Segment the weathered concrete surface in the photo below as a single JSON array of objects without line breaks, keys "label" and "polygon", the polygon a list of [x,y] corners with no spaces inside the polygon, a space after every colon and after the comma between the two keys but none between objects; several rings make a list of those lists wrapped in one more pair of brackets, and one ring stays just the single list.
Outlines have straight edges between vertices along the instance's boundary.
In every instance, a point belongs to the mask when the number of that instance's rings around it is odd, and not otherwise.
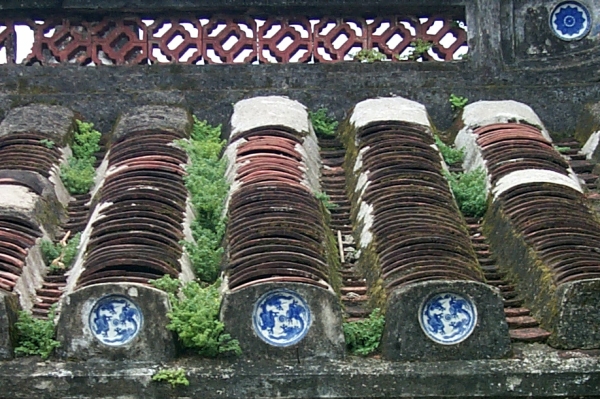
[{"label": "weathered concrete surface", "polygon": [[305,107],[298,102],[282,96],[260,96],[237,102],[234,106],[234,111],[231,121],[231,138],[234,140],[236,135],[259,127],[276,126],[281,126],[289,128],[301,134],[305,134],[310,131],[308,114]]},{"label": "weathered concrete surface", "polygon": [[[94,285],[77,290],[63,299],[57,329],[57,340],[61,342],[61,346],[57,351],[58,356],[63,358],[85,360],[93,359],[118,360],[127,359],[141,361],[166,361],[174,358],[176,351],[174,334],[165,328],[169,321],[167,313],[170,309],[167,294],[160,290],[137,284],[129,284],[125,283],[113,284],[108,283]],[[94,337],[89,326],[89,318],[96,301],[108,295],[121,295],[127,297],[139,307],[143,315],[144,320],[138,334],[127,344],[120,346],[106,346]]]},{"label": "weathered concrete surface", "polygon": [[513,100],[505,100],[503,101],[479,101],[467,105],[462,112],[462,116],[463,124],[473,129],[479,127],[497,123],[506,123],[511,122],[524,123],[538,127],[546,139],[551,139],[544,127],[543,123],[530,106]]},{"label": "weathered concrete surface", "polygon": [[[475,398],[486,397],[509,398],[565,398],[598,397],[600,382],[600,358],[597,353],[556,351],[541,345],[517,346],[515,356],[510,359],[436,362],[390,362],[372,359],[352,358],[342,361],[283,362],[271,361],[218,361],[203,359],[189,359],[167,364],[114,361],[53,363],[40,361],[37,357],[0,362],[0,399],[105,398],[241,398],[371,398]],[[151,376],[161,367],[184,367],[191,385],[172,388],[166,383],[151,382]]]},{"label": "weathered concrete surface", "polygon": [[492,251],[499,260],[501,270],[508,273],[518,292],[523,298],[525,304],[540,323],[541,327],[552,333],[548,342],[555,347],[566,349],[574,348],[593,349],[600,348],[600,333],[598,328],[600,293],[600,280],[593,279],[556,286],[552,279],[551,271],[525,241],[522,234],[516,233],[510,221],[503,213],[501,203],[493,202],[486,215],[484,229]]},{"label": "weathered concrete surface", "polygon": [[503,193],[520,185],[524,185],[534,183],[544,183],[560,185],[571,188],[581,193],[583,190],[578,180],[569,176],[552,171],[540,169],[523,169],[506,174],[497,181],[491,191],[495,200]]},{"label": "weathered concrete surface", "polygon": [[14,355],[14,349],[17,337],[16,334],[15,323],[18,318],[18,301],[16,295],[3,291],[5,290],[0,289],[0,360],[11,359]]},{"label": "weathered concrete surface", "polygon": [[122,139],[130,133],[151,130],[155,131],[160,130],[171,132],[179,134],[182,138],[188,136],[193,123],[191,115],[184,109],[180,107],[156,106],[142,106],[131,110],[120,118],[115,128],[112,141],[117,142]]},{"label": "weathered concrete surface", "polygon": [[[58,229],[60,224],[65,222],[67,217],[65,207],[58,199],[56,193],[56,188],[51,184],[49,180],[35,172],[30,171],[10,170],[4,170],[0,169],[0,179],[12,179],[21,185],[2,185],[3,188],[0,194],[0,218],[4,215],[16,215],[26,220],[39,222],[40,227],[52,237],[58,234]],[[11,207],[10,203],[14,203],[15,200],[20,202]]]},{"label": "weathered concrete surface", "polygon": [[550,337],[549,342],[552,346],[563,348],[580,348],[587,349],[600,347],[600,328],[598,328],[598,321],[600,318],[600,279],[591,279],[589,280],[567,283],[560,286],[556,289],[557,302],[559,306],[558,314],[556,322],[555,333]]},{"label": "weathered concrete surface", "polygon": [[340,120],[357,102],[381,96],[401,96],[425,105],[436,127],[442,129],[452,124],[453,115],[448,99],[451,94],[467,97],[470,101],[485,100],[515,100],[528,104],[544,122],[554,138],[572,134],[582,111],[582,103],[597,102],[600,97],[600,61],[559,69],[557,64],[546,64],[540,69],[529,68],[500,70],[493,73],[479,68],[469,62],[425,63],[364,63],[261,65],[206,65],[202,66],[166,65],[99,68],[67,66],[56,68],[0,65],[0,119],[10,109],[20,105],[37,102],[63,105],[81,114],[83,119],[94,122],[101,131],[109,132],[119,114],[141,106],[150,104],[188,107],[195,115],[212,123],[227,126],[233,110],[232,104],[240,100],[260,95],[282,95],[298,101],[313,110],[326,106]]},{"label": "weathered concrete surface", "polygon": [[[510,352],[511,348],[501,295],[490,287],[482,283],[463,281],[431,281],[404,286],[392,292],[389,297],[386,312],[386,323],[381,343],[382,356],[390,360],[427,361],[454,360],[467,360],[506,357]],[[471,299],[477,310],[477,323],[471,335],[465,340],[453,345],[441,345],[428,338],[421,327],[419,320],[419,312],[425,300],[438,293],[454,293]]]},{"label": "weathered concrete surface", "polygon": [[[339,301],[334,293],[315,286],[298,283],[262,283],[231,292],[225,293],[221,308],[221,318],[232,337],[239,340],[244,357],[251,359],[283,359],[289,361],[303,362],[311,358],[343,358],[345,351],[345,344],[342,329],[342,314]],[[258,337],[254,331],[252,319],[255,304],[260,297],[267,292],[276,289],[287,289],[295,292],[304,298],[312,313],[312,323],[305,337],[299,343],[286,347],[276,347],[268,344]]]},{"label": "weathered concrete surface", "polygon": [[28,133],[38,133],[46,136],[60,146],[65,146],[68,138],[68,134],[72,132],[75,126],[74,113],[70,110],[64,107],[52,105],[40,104],[35,104],[27,106],[12,109],[0,125],[0,138],[9,134]]},{"label": "weathered concrete surface", "polygon": [[349,121],[353,125],[356,130],[366,126],[370,123],[374,122],[395,121],[399,121],[423,125],[429,127],[429,119],[425,106],[416,102],[400,97],[390,97],[386,98],[379,98],[366,100],[359,103],[355,106]]}]

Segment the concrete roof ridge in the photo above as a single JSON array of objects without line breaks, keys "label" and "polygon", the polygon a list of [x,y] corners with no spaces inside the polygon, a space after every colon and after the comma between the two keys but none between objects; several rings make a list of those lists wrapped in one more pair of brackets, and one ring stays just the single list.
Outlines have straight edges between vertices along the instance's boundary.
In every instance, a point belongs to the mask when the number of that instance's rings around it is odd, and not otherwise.
[{"label": "concrete roof ridge", "polygon": [[379,98],[368,99],[358,103],[355,107],[350,119],[350,123],[357,129],[365,126],[372,122],[395,121],[399,121],[419,124],[429,127],[430,123],[426,108],[423,104],[401,97],[381,97]]},{"label": "concrete roof ridge", "polygon": [[541,120],[532,108],[526,104],[512,100],[504,100],[500,101],[479,101],[466,105],[461,116],[465,127],[473,128],[498,123],[515,122],[524,123],[538,127],[546,139],[551,142],[553,141]]},{"label": "concrete roof ridge", "polygon": [[241,100],[234,104],[234,111],[231,120],[231,141],[238,134],[260,127],[277,126],[281,126],[289,128],[299,133],[310,131],[310,123],[306,107],[298,101],[292,100],[284,96],[259,96]]}]

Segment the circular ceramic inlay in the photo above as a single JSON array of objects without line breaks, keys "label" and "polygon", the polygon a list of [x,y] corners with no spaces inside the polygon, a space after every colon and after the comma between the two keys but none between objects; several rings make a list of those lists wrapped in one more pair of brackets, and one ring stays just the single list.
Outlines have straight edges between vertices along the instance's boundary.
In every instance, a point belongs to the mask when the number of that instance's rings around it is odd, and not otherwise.
[{"label": "circular ceramic inlay", "polygon": [[102,298],[96,302],[89,316],[89,326],[94,336],[102,343],[109,346],[120,346],[128,343],[137,335],[141,328],[143,317],[142,313],[138,306],[126,297],[118,295],[111,295]]},{"label": "circular ceramic inlay", "polygon": [[253,322],[254,330],[261,339],[270,345],[282,347],[290,346],[300,341],[307,333],[311,324],[311,311],[304,299],[296,293],[289,290],[281,289],[268,292],[265,294],[256,302],[253,313]]},{"label": "circular ceramic inlay", "polygon": [[456,344],[463,341],[468,338],[473,331],[477,320],[477,315],[476,308],[470,300],[462,296],[452,293],[442,293],[435,295],[426,301],[422,306],[419,315],[419,320],[423,330],[429,338],[438,343],[446,345]]},{"label": "circular ceramic inlay", "polygon": [[589,31],[591,27],[591,17],[587,8],[577,1],[566,1],[557,5],[552,12],[550,18],[550,24],[554,34],[560,38],[560,39],[569,41],[583,38]]}]

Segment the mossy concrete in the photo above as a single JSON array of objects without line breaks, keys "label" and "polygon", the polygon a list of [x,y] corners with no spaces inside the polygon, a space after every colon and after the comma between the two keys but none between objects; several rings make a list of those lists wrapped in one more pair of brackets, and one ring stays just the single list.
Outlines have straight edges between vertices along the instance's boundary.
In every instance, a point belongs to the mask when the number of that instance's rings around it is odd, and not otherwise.
[{"label": "mossy concrete", "polygon": [[[342,328],[342,313],[339,300],[332,290],[326,290],[306,283],[258,283],[245,288],[225,293],[221,307],[221,319],[225,324],[227,332],[235,339],[239,341],[244,358],[251,359],[282,359],[290,361],[303,362],[308,359],[317,358],[339,359],[344,357],[345,345]],[[253,314],[256,303],[263,294],[275,289],[286,289],[294,292],[304,298],[312,314],[312,323],[305,337],[296,344],[285,347],[277,347],[268,344],[258,337],[253,326]]]},{"label": "mossy concrete", "polygon": [[[484,359],[505,357],[512,351],[501,295],[491,287],[483,283],[464,281],[430,281],[407,285],[394,290],[389,296],[386,312],[386,322],[381,343],[382,356],[390,360],[427,361]],[[435,342],[426,335],[419,322],[419,314],[424,302],[434,295],[442,293],[454,293],[471,300],[476,308],[477,320],[474,330],[466,340],[453,345],[443,345]]]},{"label": "mossy concrete", "polygon": [[15,326],[18,316],[19,305],[16,295],[10,293],[0,289],[0,360],[10,359],[14,357],[14,349],[17,342],[17,332]]},{"label": "mossy concrete", "polygon": [[[109,360],[113,361],[126,359],[140,361],[166,361],[174,359],[176,352],[176,345],[175,334],[165,328],[169,322],[167,315],[170,308],[167,294],[160,290],[139,284],[123,283],[105,283],[82,288],[75,291],[64,298],[60,310],[60,315],[57,327],[57,340],[61,343],[61,347],[56,351],[59,357],[71,360]],[[107,346],[94,337],[89,325],[90,314],[97,301],[108,295],[118,295],[125,296],[139,307],[143,316],[144,320],[138,334],[129,342],[120,346]]]},{"label": "mossy concrete", "polygon": [[541,327],[552,333],[548,341],[554,347],[565,349],[600,349],[600,312],[597,307],[600,302],[600,279],[593,279],[559,285],[554,282],[552,271],[526,242],[523,237],[514,227],[503,211],[501,201],[496,201],[489,209],[485,219],[484,230],[489,242],[491,250],[496,256],[498,267],[507,274],[519,295],[524,301],[524,306],[530,309],[531,313],[539,322]]},{"label": "mossy concrete", "polygon": [[[370,358],[348,358],[344,360],[283,361],[271,360],[267,361],[239,359],[219,360],[191,358],[169,363],[120,361],[70,362],[42,361],[37,357],[0,362],[0,398],[20,399],[41,398],[47,399],[62,398],[80,399],[91,398],[147,399],[152,398],[241,398],[357,398],[479,398],[483,397],[512,398],[598,398],[600,382],[600,357],[597,352],[551,350],[546,345],[516,345],[514,356],[508,359],[494,359],[463,361],[392,362]],[[191,385],[172,388],[168,383],[151,381],[152,376],[158,369],[183,367]]]},{"label": "mossy concrete", "polygon": [[75,115],[70,109],[61,106],[41,104],[33,104],[31,105],[15,108],[10,111],[0,125],[0,138],[11,134],[28,133],[36,133],[45,136],[59,146],[66,146],[71,135],[75,129]]}]

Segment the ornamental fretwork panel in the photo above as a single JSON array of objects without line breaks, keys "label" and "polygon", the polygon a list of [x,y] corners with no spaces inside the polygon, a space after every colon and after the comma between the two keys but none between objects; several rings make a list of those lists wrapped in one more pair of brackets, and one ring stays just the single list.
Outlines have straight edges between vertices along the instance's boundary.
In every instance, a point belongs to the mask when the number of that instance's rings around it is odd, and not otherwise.
[{"label": "ornamental fretwork panel", "polygon": [[61,18],[49,18],[42,20],[0,20],[0,63],[43,64],[122,65],[166,63],[193,64],[277,63],[332,63],[357,59],[356,55],[363,49],[362,55],[377,51],[376,58],[380,61],[449,61],[462,59],[467,52],[467,28],[464,22],[448,15],[433,15],[425,17],[398,15],[371,18],[355,17],[329,17],[313,18],[305,16],[295,16],[256,18],[247,16],[217,15],[209,17],[198,17],[191,14],[153,19],[138,17],[106,18],[96,21]]}]

